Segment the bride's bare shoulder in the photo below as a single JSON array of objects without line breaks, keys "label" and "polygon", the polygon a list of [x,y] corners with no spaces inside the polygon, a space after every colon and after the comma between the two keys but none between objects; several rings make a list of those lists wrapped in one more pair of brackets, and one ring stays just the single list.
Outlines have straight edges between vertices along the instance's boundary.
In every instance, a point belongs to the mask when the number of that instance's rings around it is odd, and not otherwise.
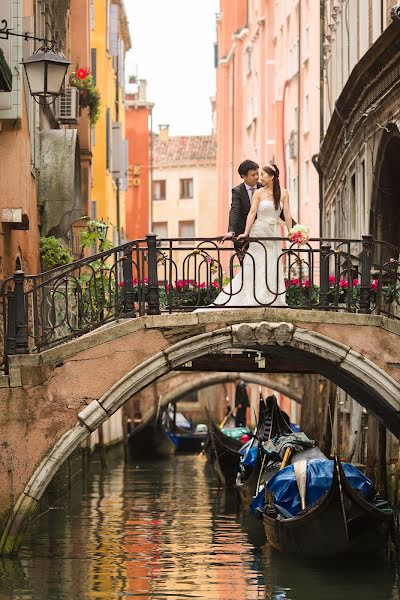
[{"label": "bride's bare shoulder", "polygon": [[289,193],[287,189],[283,188],[281,188],[281,196],[282,200],[284,200],[289,198]]}]

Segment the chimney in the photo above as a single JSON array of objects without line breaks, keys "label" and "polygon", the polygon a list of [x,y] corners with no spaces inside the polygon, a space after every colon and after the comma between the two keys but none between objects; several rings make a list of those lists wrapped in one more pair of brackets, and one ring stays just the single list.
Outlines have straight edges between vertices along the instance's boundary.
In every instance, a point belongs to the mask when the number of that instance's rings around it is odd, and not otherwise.
[{"label": "chimney", "polygon": [[145,79],[141,79],[139,80],[138,89],[138,101],[141,102],[146,103],[147,101],[147,80]]},{"label": "chimney", "polygon": [[167,124],[160,124],[159,127],[159,140],[165,143],[167,143],[169,139],[169,125]]}]

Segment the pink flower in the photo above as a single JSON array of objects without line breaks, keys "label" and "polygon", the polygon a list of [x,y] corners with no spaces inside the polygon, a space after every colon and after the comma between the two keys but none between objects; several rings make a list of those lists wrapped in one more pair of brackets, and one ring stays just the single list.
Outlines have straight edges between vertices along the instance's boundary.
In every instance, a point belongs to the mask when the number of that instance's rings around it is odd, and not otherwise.
[{"label": "pink flower", "polygon": [[302,282],[302,287],[304,288],[308,288],[310,287],[310,283],[309,279],[307,279]]},{"label": "pink flower", "polygon": [[198,286],[202,289],[206,287],[206,286],[205,282],[202,283]]},{"label": "pink flower", "polygon": [[133,285],[137,285],[138,283],[138,281],[136,277],[134,280],[133,278]]},{"label": "pink flower", "polygon": [[352,283],[353,287],[358,287],[359,283],[358,279],[353,279]]},{"label": "pink flower", "polygon": [[374,279],[371,284],[371,286],[370,286],[372,291],[376,292],[378,287],[378,279]]},{"label": "pink flower", "polygon": [[219,284],[218,281],[214,280],[216,281],[213,281],[211,285],[215,288],[219,288]]},{"label": "pink flower", "polygon": [[343,280],[340,280],[339,285],[339,286],[341,289],[348,288],[348,282],[349,281],[341,279]]},{"label": "pink flower", "polygon": [[289,281],[286,277],[284,280],[285,287],[287,288],[289,284]]},{"label": "pink flower", "polygon": [[335,276],[331,275],[331,277],[330,275],[328,279],[329,283],[330,284],[334,284],[336,283],[336,279]]}]

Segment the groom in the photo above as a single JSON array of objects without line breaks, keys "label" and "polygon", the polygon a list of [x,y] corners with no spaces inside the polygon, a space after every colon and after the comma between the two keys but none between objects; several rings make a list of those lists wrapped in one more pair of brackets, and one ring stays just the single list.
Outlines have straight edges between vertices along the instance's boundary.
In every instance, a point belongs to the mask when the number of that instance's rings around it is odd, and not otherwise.
[{"label": "groom", "polygon": [[[244,183],[242,183],[232,189],[232,198],[231,207],[229,215],[229,220],[228,233],[221,238],[221,242],[236,237],[245,231],[247,216],[250,210],[252,197],[255,191],[263,185],[259,181],[259,165],[253,161],[246,160],[239,165],[238,172]],[[243,249],[243,243],[235,241],[234,246],[236,251]]]}]

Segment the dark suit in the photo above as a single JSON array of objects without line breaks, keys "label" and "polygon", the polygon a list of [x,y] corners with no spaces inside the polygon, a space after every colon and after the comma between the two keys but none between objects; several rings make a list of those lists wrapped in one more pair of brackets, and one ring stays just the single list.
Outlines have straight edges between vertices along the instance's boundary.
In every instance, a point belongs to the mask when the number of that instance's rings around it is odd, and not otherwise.
[{"label": "dark suit", "polygon": [[[229,215],[229,221],[228,232],[234,232],[237,237],[240,234],[244,233],[248,214],[250,210],[251,205],[248,193],[245,184],[243,183],[233,188],[232,189],[232,196],[231,207]],[[234,242],[235,251],[244,250],[248,247],[240,242]],[[283,209],[280,214],[280,218],[284,221]],[[264,186],[258,181],[257,186],[258,189]],[[292,227],[297,223],[292,219]]]}]

